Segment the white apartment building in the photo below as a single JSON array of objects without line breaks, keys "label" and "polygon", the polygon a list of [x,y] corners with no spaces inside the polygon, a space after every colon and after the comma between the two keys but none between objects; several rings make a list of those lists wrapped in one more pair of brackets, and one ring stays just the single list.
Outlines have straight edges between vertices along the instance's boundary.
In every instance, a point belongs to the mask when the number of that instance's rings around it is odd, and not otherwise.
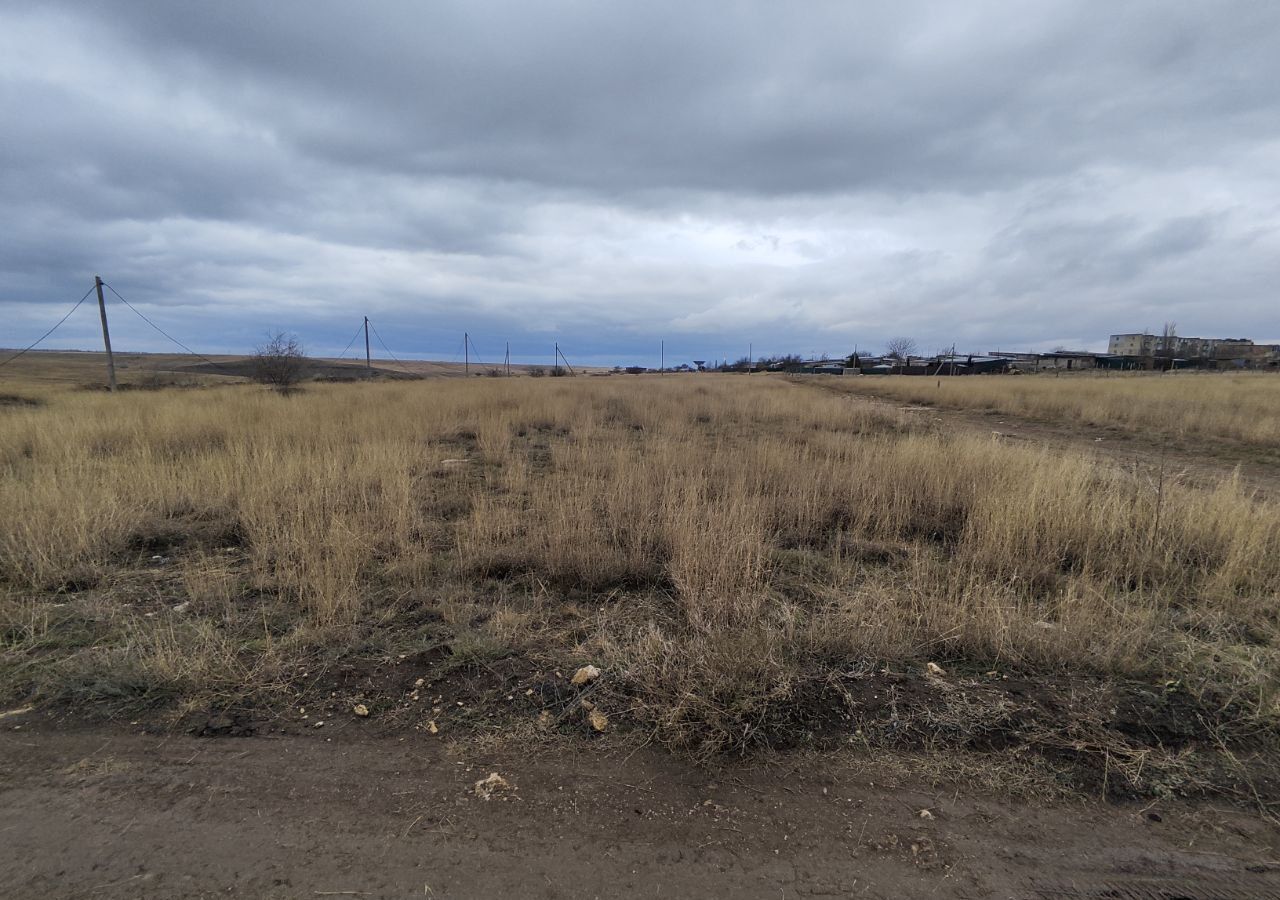
[{"label": "white apartment building", "polygon": [[1138,357],[1164,355],[1190,359],[1199,358],[1222,358],[1247,357],[1256,354],[1257,349],[1251,339],[1208,338],[1158,335],[1148,333],[1110,334],[1108,345],[1108,354],[1112,355]]},{"label": "white apartment building", "polygon": [[1156,347],[1157,336],[1146,333],[1131,333],[1127,334],[1110,334],[1108,345],[1108,354],[1122,356],[1149,356],[1154,354]]}]

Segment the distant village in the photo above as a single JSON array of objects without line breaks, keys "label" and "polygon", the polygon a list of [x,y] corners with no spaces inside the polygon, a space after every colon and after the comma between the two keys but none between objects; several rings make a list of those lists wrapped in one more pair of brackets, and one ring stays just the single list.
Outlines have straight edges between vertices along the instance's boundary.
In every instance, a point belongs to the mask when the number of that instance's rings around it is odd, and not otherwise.
[{"label": "distant village", "polygon": [[[1163,334],[1131,333],[1110,335],[1106,353],[1061,348],[1048,352],[1023,352],[996,350],[983,353],[940,352],[930,355],[919,354],[910,339],[894,339],[882,355],[855,352],[847,357],[807,359],[797,355],[709,362],[700,360],[669,367],[665,371],[689,372],[700,371],[737,372],[771,371],[815,374],[908,375],[947,375],[1006,374],[1092,370],[1161,371],[1191,369],[1216,370],[1280,370],[1280,344],[1260,344],[1246,338],[1210,338],[1177,336],[1167,328]],[[655,370],[634,366],[614,370],[635,374]]]}]

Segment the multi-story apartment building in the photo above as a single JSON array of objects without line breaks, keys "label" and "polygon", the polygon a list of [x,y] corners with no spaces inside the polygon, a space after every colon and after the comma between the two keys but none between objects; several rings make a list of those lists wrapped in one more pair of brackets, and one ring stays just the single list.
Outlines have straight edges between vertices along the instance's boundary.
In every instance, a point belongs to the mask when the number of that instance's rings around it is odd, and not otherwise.
[{"label": "multi-story apartment building", "polygon": [[1154,354],[1158,337],[1147,333],[1131,333],[1127,334],[1114,334],[1110,336],[1108,346],[1108,354],[1119,356],[1149,356]]},{"label": "multi-story apartment building", "polygon": [[1249,339],[1209,338],[1156,335],[1147,333],[1111,334],[1108,345],[1108,353],[1115,356],[1142,357],[1160,356],[1187,359],[1250,359],[1268,356],[1270,347],[1266,345],[1256,345]]}]

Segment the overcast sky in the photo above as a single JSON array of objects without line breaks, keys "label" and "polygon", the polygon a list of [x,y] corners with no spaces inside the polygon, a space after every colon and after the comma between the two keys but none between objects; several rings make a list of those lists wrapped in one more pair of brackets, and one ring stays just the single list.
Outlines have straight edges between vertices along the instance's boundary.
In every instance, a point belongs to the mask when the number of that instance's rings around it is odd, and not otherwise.
[{"label": "overcast sky", "polygon": [[[1107,334],[1177,325],[1180,334],[1280,340],[1280,2],[1252,2],[759,2],[232,2],[0,3],[0,346],[24,346],[52,325],[100,274],[168,332],[202,352],[245,352],[270,329],[296,331],[314,354],[338,354],[367,313],[396,356],[452,359],[469,329],[482,356],[498,358],[507,339],[516,360],[547,360],[557,339],[572,363],[655,362],[663,338],[669,361],[786,352],[842,354],[909,334],[925,349],[1104,348]],[[173,348],[119,304],[111,313],[116,346],[147,351]],[[98,347],[96,312],[87,302],[48,345]]]}]

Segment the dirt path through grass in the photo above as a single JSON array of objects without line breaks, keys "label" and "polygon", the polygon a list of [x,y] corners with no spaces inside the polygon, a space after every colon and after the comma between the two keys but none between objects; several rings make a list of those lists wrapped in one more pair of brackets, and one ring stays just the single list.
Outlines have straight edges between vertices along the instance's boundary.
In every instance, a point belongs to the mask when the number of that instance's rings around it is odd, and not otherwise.
[{"label": "dirt path through grass", "polygon": [[[698,769],[660,753],[599,743],[538,755],[447,747],[437,739],[395,739],[358,735],[209,739],[39,725],[13,730],[11,718],[0,735],[0,801],[4,809],[0,881],[8,897],[313,897],[328,896],[473,898],[514,897],[1092,897],[1109,888],[1139,898],[1178,886],[1181,896],[1280,897],[1280,831],[1245,812],[1170,803],[1119,807],[1090,801],[1044,806],[977,794],[962,786],[884,785],[882,770],[850,757],[794,757],[780,764]],[[514,787],[485,802],[474,795],[474,781],[499,771]]]},{"label": "dirt path through grass", "polygon": [[1183,483],[1210,485],[1238,470],[1242,478],[1263,496],[1280,497],[1280,448],[1264,449],[1228,439],[1209,440],[1193,437],[1164,438],[1160,435],[1135,432],[1116,425],[1103,426],[1035,420],[993,410],[971,410],[913,403],[866,393],[832,381],[829,377],[812,376],[803,382],[804,387],[849,397],[851,401],[929,421],[946,430],[961,429],[1008,442],[1026,442],[1094,454],[1127,468],[1157,474],[1163,458],[1167,478],[1180,479]]}]

